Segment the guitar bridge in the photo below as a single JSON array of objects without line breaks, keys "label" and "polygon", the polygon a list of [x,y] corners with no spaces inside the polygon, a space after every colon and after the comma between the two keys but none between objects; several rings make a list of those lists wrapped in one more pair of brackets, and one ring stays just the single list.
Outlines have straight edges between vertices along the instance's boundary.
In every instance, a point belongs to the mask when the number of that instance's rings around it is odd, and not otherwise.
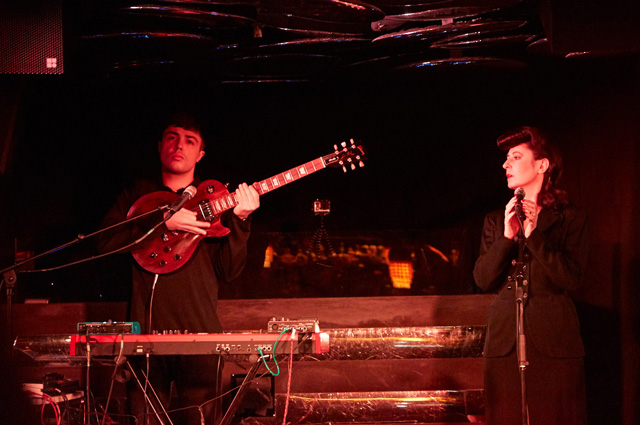
[{"label": "guitar bridge", "polygon": [[200,201],[198,204],[202,217],[204,221],[213,222],[216,218],[216,217],[211,204],[207,199]]}]

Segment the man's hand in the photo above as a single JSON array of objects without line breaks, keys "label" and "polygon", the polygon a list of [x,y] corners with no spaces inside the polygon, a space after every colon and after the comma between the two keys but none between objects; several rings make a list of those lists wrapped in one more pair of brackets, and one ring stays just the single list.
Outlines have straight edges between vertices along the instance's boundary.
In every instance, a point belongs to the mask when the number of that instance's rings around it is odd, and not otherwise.
[{"label": "man's hand", "polygon": [[205,231],[212,225],[209,222],[197,220],[197,212],[183,208],[178,211],[165,223],[168,229],[172,231],[183,231],[206,236],[207,232]]},{"label": "man's hand", "polygon": [[244,220],[260,206],[259,194],[258,193],[253,186],[250,186],[245,183],[241,183],[238,187],[235,193],[236,199],[238,202],[233,211],[238,218]]}]

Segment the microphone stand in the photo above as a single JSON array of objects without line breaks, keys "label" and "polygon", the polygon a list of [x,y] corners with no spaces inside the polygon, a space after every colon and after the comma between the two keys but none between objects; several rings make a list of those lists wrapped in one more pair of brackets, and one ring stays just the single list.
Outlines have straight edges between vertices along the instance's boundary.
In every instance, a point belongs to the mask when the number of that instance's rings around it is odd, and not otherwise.
[{"label": "microphone stand", "polygon": [[524,328],[525,310],[526,303],[528,299],[528,282],[524,277],[526,266],[524,262],[524,251],[526,239],[524,235],[524,218],[519,214],[516,215],[520,224],[520,229],[518,233],[518,259],[516,262],[516,274],[515,278],[516,286],[516,300],[517,348],[517,356],[520,375],[521,389],[522,425],[528,425],[529,421],[528,408],[526,393],[526,369],[529,363],[526,354],[526,340]]},{"label": "microphone stand", "polygon": [[[110,230],[114,228],[131,222],[139,219],[156,212],[168,209],[168,205],[162,205],[157,208],[130,218],[87,235],[80,234],[73,240],[57,247],[29,258],[4,269],[0,271],[6,285],[7,305],[6,335],[7,341],[12,341],[12,299],[17,280],[16,269],[26,264],[76,244],[84,240]],[[140,242],[151,233],[149,231],[141,238],[135,241],[131,246]],[[95,259],[103,256],[101,255],[89,259]],[[10,345],[8,349],[10,355]],[[112,252],[118,252],[118,250]]]}]

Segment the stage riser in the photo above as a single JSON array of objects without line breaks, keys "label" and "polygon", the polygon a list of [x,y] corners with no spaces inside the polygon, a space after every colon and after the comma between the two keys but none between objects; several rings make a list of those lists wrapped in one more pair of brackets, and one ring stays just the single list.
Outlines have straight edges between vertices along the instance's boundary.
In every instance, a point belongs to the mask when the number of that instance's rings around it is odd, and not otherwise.
[{"label": "stage riser", "polygon": [[[379,402],[368,405],[369,416],[359,416],[354,413],[365,407],[342,399],[313,407],[319,415],[305,418],[303,423],[314,421],[341,422],[331,413],[340,410],[347,423],[391,423],[408,420],[427,424],[464,422],[464,414],[471,412],[482,413],[482,402],[469,405],[469,396],[481,401],[483,386],[483,360],[481,356],[487,307],[494,300],[492,296],[475,295],[471,296],[442,296],[250,300],[220,300],[219,311],[225,331],[265,330],[270,318],[318,317],[321,331],[329,333],[332,340],[329,355],[307,356],[294,362],[290,390],[293,394],[306,394],[318,401],[322,394],[347,394],[350,400],[354,394],[401,394],[434,391],[448,396],[432,399],[429,405],[418,403],[406,411],[412,413],[402,420],[385,397],[378,397]],[[15,332],[21,335],[73,334],[79,322],[126,320],[126,303],[91,303],[82,304],[15,305],[13,319]],[[82,361],[73,365],[61,363],[21,366],[19,373],[25,382],[37,382],[46,373],[57,372],[86,386],[86,367]],[[281,401],[287,395],[288,373],[286,360],[282,359],[280,364],[281,374],[273,380],[272,393],[276,396],[267,402],[275,406],[276,414],[257,419],[263,421],[282,420]],[[248,358],[233,356],[225,361],[222,385],[225,392],[238,382],[236,377],[246,373],[251,364]],[[91,388],[96,398],[104,397],[108,392],[113,365],[95,364],[91,368]],[[286,418],[295,422],[303,418],[295,403]],[[115,394],[122,398],[125,394],[124,384],[117,382],[114,388]],[[258,375],[266,373],[262,367]]]},{"label": "stage riser", "polygon": [[484,411],[483,391],[479,390],[468,390],[464,391],[425,391],[330,393],[296,393],[289,396],[279,394],[276,398],[276,418],[283,418],[287,408],[287,418],[291,418],[302,424],[327,423],[369,423],[392,422],[420,422],[424,423],[443,422],[462,422],[468,419],[468,415],[478,415]]}]

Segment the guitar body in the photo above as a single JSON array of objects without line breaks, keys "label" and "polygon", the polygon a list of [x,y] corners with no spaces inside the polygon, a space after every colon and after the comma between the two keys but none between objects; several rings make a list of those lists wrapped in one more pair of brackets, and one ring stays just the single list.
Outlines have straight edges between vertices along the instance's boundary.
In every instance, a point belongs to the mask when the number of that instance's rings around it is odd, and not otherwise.
[{"label": "guitar body", "polygon": [[[220,214],[229,208],[223,209],[218,215],[212,210],[213,206],[222,202],[226,205],[228,204],[227,198],[231,196],[223,184],[214,180],[206,180],[198,186],[196,195],[184,204],[184,208],[198,212],[198,220],[209,221],[212,225],[207,231],[207,235],[197,235],[192,233],[175,231],[163,231],[156,230],[150,237],[152,241],[133,251],[132,255],[138,264],[145,269],[153,273],[162,274],[171,273],[184,265],[192,256],[201,240],[206,237],[221,237],[227,235],[230,231],[220,223]],[[128,218],[156,209],[163,205],[170,205],[179,198],[177,194],[165,191],[157,191],[143,196],[134,203],[127,214]]]}]

